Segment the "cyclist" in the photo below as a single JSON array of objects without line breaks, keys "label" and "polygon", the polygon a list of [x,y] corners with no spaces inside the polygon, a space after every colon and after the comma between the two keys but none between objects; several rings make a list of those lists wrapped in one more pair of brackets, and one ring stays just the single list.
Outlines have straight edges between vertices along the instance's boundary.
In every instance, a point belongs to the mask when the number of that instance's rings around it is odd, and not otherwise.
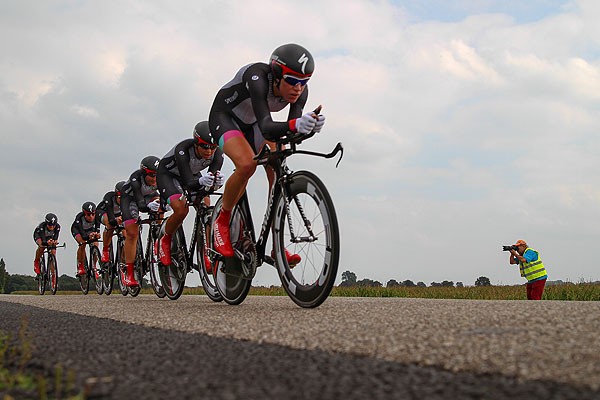
[{"label": "cyclist", "polygon": [[148,156],[142,159],[139,169],[133,172],[124,185],[121,195],[120,206],[122,215],[122,219],[125,227],[125,239],[124,249],[126,265],[126,270],[125,285],[129,287],[135,287],[140,285],[135,279],[134,270],[134,265],[136,254],[136,246],[139,235],[139,230],[138,221],[140,212],[158,211],[160,207],[159,195],[156,185],[156,176],[160,158],[153,156]]},{"label": "cyclist", "polygon": [[96,211],[96,215],[99,220],[105,227],[103,234],[103,244],[101,261],[105,263],[109,261],[110,257],[110,250],[114,228],[122,223],[122,219],[120,207],[121,192],[122,192],[125,181],[120,181],[115,185],[115,189],[106,193],[102,200],[98,205]]},{"label": "cyclist", "polygon": [[[173,213],[167,220],[165,227],[165,232],[158,246],[160,259],[163,265],[171,264],[170,250],[172,236],[183,222],[189,211],[186,198],[183,194],[185,189],[192,192],[197,192],[207,206],[210,205],[210,198],[206,194],[221,187],[225,180],[224,174],[220,172],[223,162],[223,153],[217,146],[209,129],[207,120],[197,123],[194,129],[193,137],[182,141],[176,145],[161,159],[158,169],[157,181],[159,192],[164,203],[172,207]],[[205,263],[207,272],[212,273],[210,261],[205,253]],[[208,172],[203,175],[200,172],[208,168]]]},{"label": "cyclist", "polygon": [[77,251],[77,272],[76,276],[84,275],[86,273],[84,265],[85,253],[85,246],[82,244],[89,240],[100,239],[99,227],[99,223],[96,217],[96,205],[92,202],[88,201],[82,204],[82,211],[77,214],[74,221],[71,226],[71,234],[79,245]]},{"label": "cyclist", "polygon": [[[270,58],[269,64],[259,62],[246,65],[239,70],[233,79],[219,90],[212,105],[209,116],[210,129],[219,146],[235,165],[235,172],[228,178],[224,191],[222,208],[214,227],[215,249],[225,257],[230,257],[234,254],[229,235],[229,223],[232,209],[244,193],[248,181],[255,171],[258,163],[252,159],[265,143],[273,148],[273,140],[290,132],[306,134],[314,131],[319,133],[325,122],[325,117],[311,112],[302,114],[308,97],[307,83],[314,71],[314,61],[310,52],[300,45],[294,44],[286,44],[275,49]],[[279,111],[290,105],[286,122],[274,122],[270,113]],[[285,252],[289,263],[292,267],[301,261],[300,255]],[[274,173],[271,168],[266,168],[270,188],[274,179]]]},{"label": "cyclist", "polygon": [[[44,246],[49,246],[57,245],[60,231],[60,227],[57,216],[53,213],[47,213],[44,220],[37,226],[33,233],[33,238],[38,247],[37,246],[34,262],[34,270],[37,279],[41,272],[39,260],[44,250]],[[55,250],[51,251],[55,254]]]}]

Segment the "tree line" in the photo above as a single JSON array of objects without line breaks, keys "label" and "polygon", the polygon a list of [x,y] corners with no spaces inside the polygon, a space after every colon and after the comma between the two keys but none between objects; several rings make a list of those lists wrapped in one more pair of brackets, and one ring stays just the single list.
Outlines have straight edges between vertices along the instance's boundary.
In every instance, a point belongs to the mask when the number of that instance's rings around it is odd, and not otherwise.
[{"label": "tree line", "polygon": [[[378,281],[366,278],[358,281],[355,273],[350,271],[346,271],[342,273],[342,281],[339,286],[344,287],[360,286],[367,287],[383,287],[382,283]],[[394,279],[390,279],[386,284],[385,287],[428,287],[424,282],[419,282],[415,283],[411,280],[405,280],[400,282]],[[455,282],[451,281],[445,280],[441,282],[431,282],[429,286],[432,287],[464,287],[463,282]],[[476,286],[491,286],[490,279],[482,275],[481,277],[477,278],[474,284]]]}]

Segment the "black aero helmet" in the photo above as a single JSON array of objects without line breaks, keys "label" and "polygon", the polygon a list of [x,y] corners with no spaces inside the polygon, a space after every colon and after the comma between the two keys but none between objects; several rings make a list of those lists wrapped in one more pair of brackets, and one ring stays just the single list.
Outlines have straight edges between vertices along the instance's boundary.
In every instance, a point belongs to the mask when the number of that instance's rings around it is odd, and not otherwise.
[{"label": "black aero helmet", "polygon": [[48,213],[47,215],[46,213],[45,220],[46,224],[51,225],[55,225],[58,221],[58,220],[57,216],[53,213]]},{"label": "black aero helmet", "polygon": [[140,164],[140,169],[143,170],[146,174],[150,173],[151,174],[156,174],[156,173],[160,160],[158,157],[154,156],[148,156],[143,158]]},{"label": "black aero helmet", "polygon": [[118,195],[120,195],[123,190],[123,188],[126,182],[124,181],[119,181],[115,186],[115,193]]},{"label": "black aero helmet", "polygon": [[314,70],[314,60],[310,52],[300,45],[294,44],[285,44],[274,50],[270,58],[270,64],[273,75],[275,79],[280,80],[285,75],[292,75],[296,77],[305,79],[310,77]]},{"label": "black aero helmet", "polygon": [[86,212],[87,213],[94,213],[96,210],[96,205],[92,202],[88,202],[90,201],[83,203],[82,207],[82,211]]},{"label": "black aero helmet", "polygon": [[202,121],[197,123],[194,129],[194,133],[193,134],[196,144],[204,144],[215,145],[215,141],[210,131],[208,121]]}]

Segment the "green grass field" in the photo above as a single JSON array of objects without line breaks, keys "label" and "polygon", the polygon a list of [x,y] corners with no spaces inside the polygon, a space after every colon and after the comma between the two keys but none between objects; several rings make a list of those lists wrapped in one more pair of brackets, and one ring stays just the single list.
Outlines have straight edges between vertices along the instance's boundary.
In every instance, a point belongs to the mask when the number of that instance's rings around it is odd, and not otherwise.
[{"label": "green grass field", "polygon": [[[526,300],[526,290],[524,285],[516,285],[512,286],[427,287],[363,287],[359,286],[349,287],[334,287],[330,296],[341,297],[391,297],[414,298],[449,299],[496,300]],[[600,301],[600,284],[594,283],[568,283],[564,284],[547,285],[544,291],[543,300],[590,301]],[[253,287],[249,295],[262,296],[286,296],[284,289],[280,287]],[[201,288],[186,288],[183,295],[203,295],[205,291]],[[81,295],[78,291],[59,291],[56,295]],[[28,291],[26,292],[14,292],[14,294],[37,294],[37,292]],[[140,293],[147,294],[152,294],[152,289],[146,288]],[[98,296],[91,289],[88,296]],[[120,296],[119,292],[113,292],[112,296]]]}]

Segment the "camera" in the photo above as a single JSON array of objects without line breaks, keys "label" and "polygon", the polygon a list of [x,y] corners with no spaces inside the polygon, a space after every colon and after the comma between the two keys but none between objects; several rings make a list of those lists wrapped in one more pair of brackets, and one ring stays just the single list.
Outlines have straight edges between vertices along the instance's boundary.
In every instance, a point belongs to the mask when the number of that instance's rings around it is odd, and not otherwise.
[{"label": "camera", "polygon": [[506,246],[506,245],[502,247],[502,250],[505,251],[518,250],[518,247],[514,245],[510,245]]}]

